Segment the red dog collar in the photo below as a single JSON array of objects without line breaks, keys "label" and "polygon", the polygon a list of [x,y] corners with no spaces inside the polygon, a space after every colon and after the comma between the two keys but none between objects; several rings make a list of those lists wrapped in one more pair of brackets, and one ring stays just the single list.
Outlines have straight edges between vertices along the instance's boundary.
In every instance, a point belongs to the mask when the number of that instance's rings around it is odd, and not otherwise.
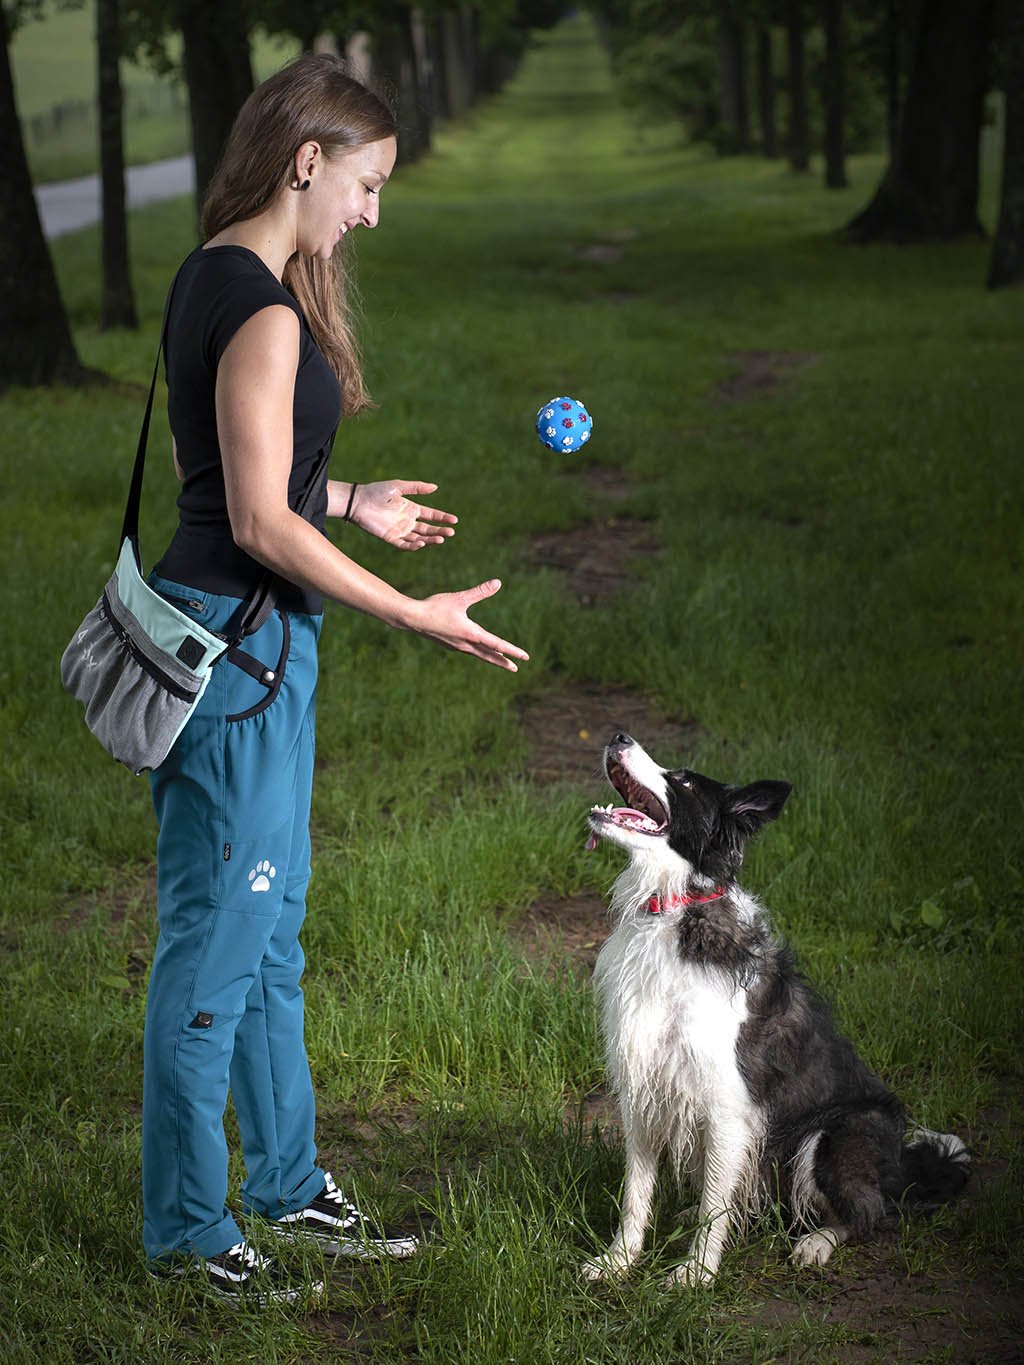
[{"label": "red dog collar", "polygon": [[647,902],[647,911],[652,914],[657,914],[669,909],[711,902],[721,898],[726,894],[725,888],[718,886],[712,894],[700,896],[693,896],[673,894],[666,898],[656,894],[651,896]]}]

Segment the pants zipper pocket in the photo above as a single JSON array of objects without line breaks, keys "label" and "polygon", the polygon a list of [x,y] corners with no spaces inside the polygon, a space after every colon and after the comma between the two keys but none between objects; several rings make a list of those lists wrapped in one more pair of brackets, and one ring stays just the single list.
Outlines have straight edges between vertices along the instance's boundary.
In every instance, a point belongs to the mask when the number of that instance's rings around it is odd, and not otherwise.
[{"label": "pants zipper pocket", "polygon": [[203,601],[192,599],[186,599],[165,593],[158,594],[163,597],[168,603],[181,609],[186,609],[196,612],[200,612],[204,610],[206,605]]}]

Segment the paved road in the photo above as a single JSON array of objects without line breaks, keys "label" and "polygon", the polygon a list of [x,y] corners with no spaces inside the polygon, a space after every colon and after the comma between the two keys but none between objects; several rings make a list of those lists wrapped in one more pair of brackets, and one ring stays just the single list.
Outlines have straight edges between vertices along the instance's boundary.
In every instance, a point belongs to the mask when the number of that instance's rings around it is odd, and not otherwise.
[{"label": "paved road", "polygon": [[[98,174],[73,180],[37,187],[35,191],[45,234],[50,239],[98,222],[100,218],[100,180]],[[184,156],[129,169],[125,172],[128,208],[135,208],[149,203],[192,192],[194,188],[194,164],[191,156]]]}]

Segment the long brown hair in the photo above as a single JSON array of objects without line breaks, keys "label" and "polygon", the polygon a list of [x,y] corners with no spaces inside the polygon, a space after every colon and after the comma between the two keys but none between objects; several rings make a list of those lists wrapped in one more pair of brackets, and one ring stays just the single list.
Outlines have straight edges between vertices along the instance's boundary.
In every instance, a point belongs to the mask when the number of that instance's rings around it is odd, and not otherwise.
[{"label": "long brown hair", "polygon": [[[329,53],[305,53],[260,84],[246,100],[237,116],[203,204],[200,224],[206,241],[234,223],[257,216],[294,178],[294,155],[305,142],[318,141],[326,155],[398,135],[396,119],[384,98],[349,76],[341,58]],[[283,282],[301,306],[316,340],[341,382],[344,415],[353,414],[370,405],[351,317],[354,291],[348,235],[326,262],[295,255],[286,266]]]}]

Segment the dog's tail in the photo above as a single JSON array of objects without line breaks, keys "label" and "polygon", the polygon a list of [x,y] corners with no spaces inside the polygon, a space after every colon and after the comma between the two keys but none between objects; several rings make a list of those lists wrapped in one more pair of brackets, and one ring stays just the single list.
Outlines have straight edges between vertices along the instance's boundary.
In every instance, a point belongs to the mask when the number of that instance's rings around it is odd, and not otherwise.
[{"label": "dog's tail", "polygon": [[966,1147],[960,1138],[952,1134],[943,1134],[924,1129],[916,1129],[908,1135],[902,1153],[902,1172],[906,1198],[917,1205],[936,1207],[953,1199],[963,1190],[970,1172],[970,1158]]}]

